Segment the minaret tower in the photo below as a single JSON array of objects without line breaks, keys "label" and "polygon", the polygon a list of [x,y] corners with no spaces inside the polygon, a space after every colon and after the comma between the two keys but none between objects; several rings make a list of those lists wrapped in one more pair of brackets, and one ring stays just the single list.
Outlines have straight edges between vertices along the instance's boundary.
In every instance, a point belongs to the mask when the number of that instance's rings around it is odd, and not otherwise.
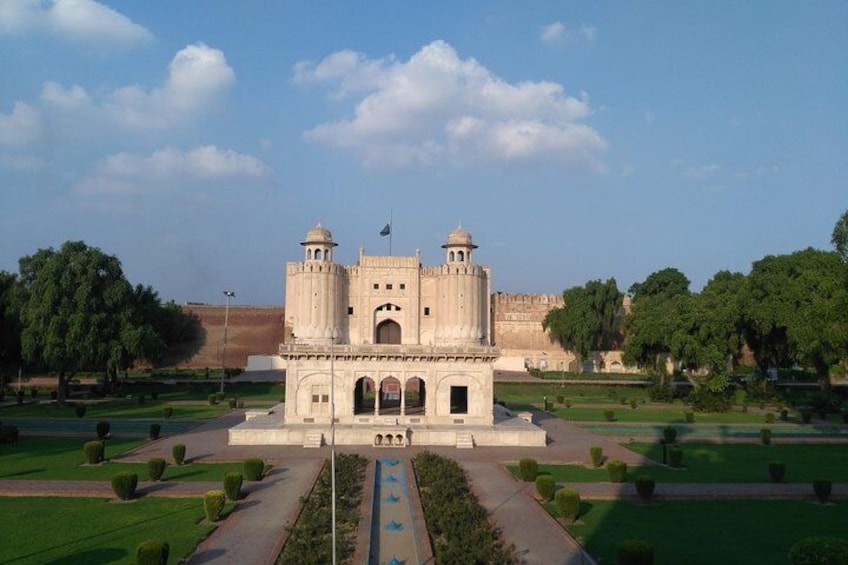
[{"label": "minaret tower", "polygon": [[306,234],[306,238],[301,244],[304,248],[305,257],[303,262],[296,265],[297,272],[295,277],[294,300],[295,308],[293,330],[296,341],[306,343],[327,344],[334,335],[339,336],[339,328],[342,318],[339,310],[343,288],[343,268],[333,263],[333,248],[338,245],[333,241],[331,232],[319,223]]},{"label": "minaret tower", "polygon": [[435,336],[437,343],[448,345],[480,345],[487,341],[486,331],[487,319],[488,274],[483,268],[473,263],[472,253],[478,247],[473,244],[471,234],[459,226],[448,235],[446,243],[442,247],[447,255],[438,284],[440,301]]}]

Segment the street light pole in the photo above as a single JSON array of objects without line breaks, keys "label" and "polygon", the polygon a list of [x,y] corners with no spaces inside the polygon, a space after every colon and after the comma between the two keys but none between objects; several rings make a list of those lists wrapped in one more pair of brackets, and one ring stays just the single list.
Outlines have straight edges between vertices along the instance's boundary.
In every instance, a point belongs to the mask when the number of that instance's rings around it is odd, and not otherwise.
[{"label": "street light pole", "polygon": [[226,298],[225,316],[222,359],[222,373],[220,383],[220,392],[224,393],[224,380],[226,372],[226,354],[228,335],[228,312],[231,298],[235,298],[235,293],[230,290],[224,290],[223,293]]}]

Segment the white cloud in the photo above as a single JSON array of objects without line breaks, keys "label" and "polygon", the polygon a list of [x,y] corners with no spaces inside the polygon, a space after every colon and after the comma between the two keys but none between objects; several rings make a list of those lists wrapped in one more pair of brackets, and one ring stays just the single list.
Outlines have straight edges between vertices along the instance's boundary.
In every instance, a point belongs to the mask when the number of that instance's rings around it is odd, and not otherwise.
[{"label": "white cloud", "polygon": [[550,45],[581,42],[590,43],[594,41],[596,33],[596,28],[583,23],[579,28],[569,28],[559,20],[543,26],[539,30],[539,40],[543,43]]},{"label": "white cloud", "polygon": [[31,105],[21,102],[17,102],[9,114],[0,113],[0,145],[24,145],[34,142],[41,136],[43,127],[41,113]]},{"label": "white cloud", "polygon": [[150,41],[154,38],[150,31],[118,12],[93,0],[3,0],[0,4],[0,32],[11,34],[35,31],[47,33],[67,40],[111,46],[136,44]]},{"label": "white cloud", "polygon": [[776,165],[769,166],[759,166],[751,169],[738,171],[734,175],[735,178],[739,180],[743,180],[777,174],[780,172],[780,167]]},{"label": "white cloud", "polygon": [[684,178],[694,180],[703,180],[712,177],[720,170],[720,166],[714,163],[708,165],[688,167],[682,171],[681,176]]},{"label": "white cloud", "polygon": [[154,192],[158,193],[177,189],[185,184],[206,183],[229,180],[258,181],[270,175],[270,168],[255,157],[207,145],[185,152],[170,147],[155,152],[148,156],[126,153],[121,153],[110,156],[94,167],[93,171],[75,186],[75,193],[86,196],[134,194]]},{"label": "white cloud", "polygon": [[304,134],[307,139],[357,152],[367,166],[378,167],[424,166],[444,161],[461,164],[498,160],[513,161],[543,160],[599,171],[605,169],[600,157],[607,144],[593,128],[579,122],[592,114],[586,95],[577,98],[568,95],[560,84],[549,82],[506,82],[473,59],[460,59],[454,49],[443,40],[425,46],[405,62],[388,59],[370,60],[363,55],[345,51],[333,54],[317,64],[302,62],[295,66],[295,81],[299,83],[338,83],[342,94],[360,93],[352,118],[321,124]]}]

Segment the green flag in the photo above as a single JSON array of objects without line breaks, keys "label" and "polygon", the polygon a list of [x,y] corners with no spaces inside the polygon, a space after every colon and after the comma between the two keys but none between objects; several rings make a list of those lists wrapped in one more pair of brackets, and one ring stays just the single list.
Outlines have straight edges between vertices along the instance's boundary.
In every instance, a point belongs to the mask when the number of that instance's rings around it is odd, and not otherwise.
[{"label": "green flag", "polygon": [[380,236],[386,236],[390,235],[391,231],[391,224],[387,223],[381,231],[379,232]]}]

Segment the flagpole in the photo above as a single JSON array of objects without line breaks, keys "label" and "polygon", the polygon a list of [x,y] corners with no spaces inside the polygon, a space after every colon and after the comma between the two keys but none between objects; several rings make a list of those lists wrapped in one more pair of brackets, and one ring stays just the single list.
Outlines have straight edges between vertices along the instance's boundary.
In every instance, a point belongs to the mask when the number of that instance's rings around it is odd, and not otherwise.
[{"label": "flagpole", "polygon": [[392,248],[393,226],[393,210],[390,209],[389,234],[389,255],[392,256]]}]

